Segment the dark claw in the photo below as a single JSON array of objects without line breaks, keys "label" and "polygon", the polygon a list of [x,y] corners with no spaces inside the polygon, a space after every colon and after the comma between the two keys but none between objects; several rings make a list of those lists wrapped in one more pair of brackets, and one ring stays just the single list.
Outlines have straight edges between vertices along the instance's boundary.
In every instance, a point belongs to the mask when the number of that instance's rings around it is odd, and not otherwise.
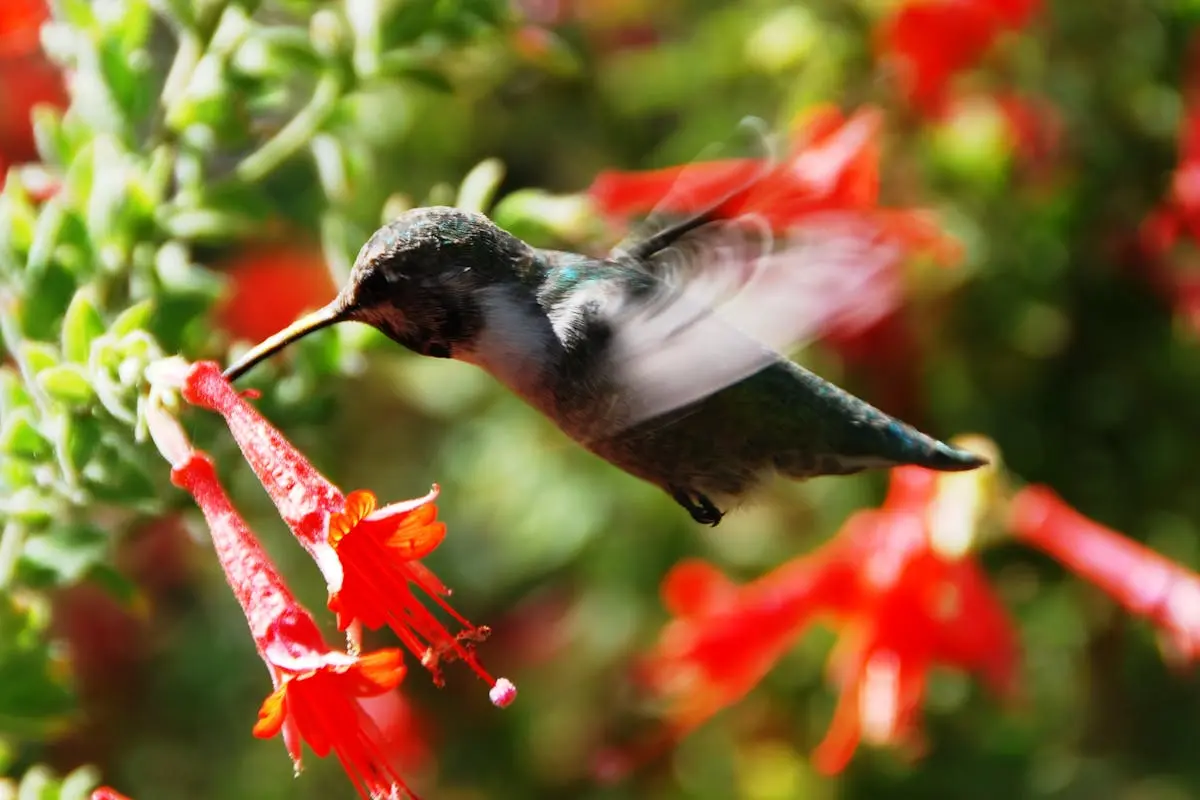
[{"label": "dark claw", "polygon": [[719,524],[724,515],[712,502],[707,496],[699,493],[692,493],[680,488],[670,487],[670,491],[674,500],[687,510],[694,520],[699,523],[715,527]]}]

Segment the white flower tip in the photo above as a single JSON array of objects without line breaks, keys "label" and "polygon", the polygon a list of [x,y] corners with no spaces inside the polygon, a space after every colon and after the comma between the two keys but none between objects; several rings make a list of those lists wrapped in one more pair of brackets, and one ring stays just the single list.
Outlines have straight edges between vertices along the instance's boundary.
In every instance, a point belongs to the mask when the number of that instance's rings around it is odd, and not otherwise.
[{"label": "white flower tip", "polygon": [[180,467],[193,453],[190,442],[179,422],[156,402],[151,402],[146,405],[144,413],[148,431],[152,440],[162,456],[174,467]]},{"label": "white flower tip", "polygon": [[489,692],[489,696],[492,703],[499,708],[507,708],[516,698],[517,694],[517,690],[514,684],[506,678],[502,677],[497,679],[495,683],[491,688]]},{"label": "white flower tip", "polygon": [[173,356],[152,362],[145,368],[145,377],[151,385],[161,389],[181,389],[185,384],[191,365],[184,358],[177,356]]}]

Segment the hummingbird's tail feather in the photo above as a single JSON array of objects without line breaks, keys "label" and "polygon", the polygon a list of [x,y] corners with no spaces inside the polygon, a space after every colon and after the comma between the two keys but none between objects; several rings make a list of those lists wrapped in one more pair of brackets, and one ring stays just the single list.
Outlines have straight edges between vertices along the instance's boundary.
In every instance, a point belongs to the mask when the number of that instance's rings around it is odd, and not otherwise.
[{"label": "hummingbird's tail feather", "polygon": [[940,471],[954,472],[972,470],[990,464],[988,459],[977,454],[918,433],[919,438],[926,441],[918,443],[911,460],[902,462]]},{"label": "hummingbird's tail feather", "polygon": [[[987,458],[939,440],[892,416],[799,366],[787,362],[776,373],[782,381],[784,375],[804,392],[793,393],[793,426],[798,446],[792,449],[795,456],[812,455],[808,460],[816,474],[843,474],[864,469],[913,465],[939,471],[967,471],[989,464]],[[786,465],[789,470],[804,466],[804,460],[799,458],[798,463]]]},{"label": "hummingbird's tail feather", "polygon": [[324,307],[302,317],[290,325],[259,343],[224,371],[224,377],[231,381],[235,380],[261,361],[269,357],[295,341],[316,331],[348,319],[346,307],[340,296]]}]

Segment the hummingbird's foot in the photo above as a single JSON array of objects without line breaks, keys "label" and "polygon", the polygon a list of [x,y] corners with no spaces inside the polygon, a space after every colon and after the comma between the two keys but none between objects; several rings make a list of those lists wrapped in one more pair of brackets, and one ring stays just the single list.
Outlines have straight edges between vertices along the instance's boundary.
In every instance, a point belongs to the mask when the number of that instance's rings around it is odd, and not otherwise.
[{"label": "hummingbird's foot", "polygon": [[669,487],[673,499],[689,512],[692,517],[696,522],[714,527],[718,525],[724,515],[712,502],[708,497],[700,493],[693,493],[677,487]]}]

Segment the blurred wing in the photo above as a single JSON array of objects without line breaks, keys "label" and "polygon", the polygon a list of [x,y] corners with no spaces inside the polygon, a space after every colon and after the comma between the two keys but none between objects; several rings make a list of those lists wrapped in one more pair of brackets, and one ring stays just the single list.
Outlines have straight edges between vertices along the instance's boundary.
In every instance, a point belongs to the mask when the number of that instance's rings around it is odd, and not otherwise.
[{"label": "blurred wing", "polygon": [[[738,136],[727,142],[710,146],[682,170],[669,190],[611,251],[610,258],[617,259],[632,252],[687,217],[721,205],[724,201],[754,185],[777,166],[779,143],[764,120],[751,116],[743,119],[738,126]],[[713,171],[714,163],[723,158],[727,164],[724,178]],[[725,186],[724,190],[714,197],[713,186]],[[738,159],[747,149],[750,155]]]},{"label": "blurred wing", "polygon": [[811,340],[831,324],[858,313],[860,305],[877,305],[878,287],[892,285],[891,268],[901,254],[875,223],[856,215],[831,213],[813,216],[777,241],[750,217],[705,225],[653,257],[647,289],[612,298],[597,311],[611,330],[611,372],[626,404],[620,424],[623,428],[696,402],[763,369],[787,352]]}]

